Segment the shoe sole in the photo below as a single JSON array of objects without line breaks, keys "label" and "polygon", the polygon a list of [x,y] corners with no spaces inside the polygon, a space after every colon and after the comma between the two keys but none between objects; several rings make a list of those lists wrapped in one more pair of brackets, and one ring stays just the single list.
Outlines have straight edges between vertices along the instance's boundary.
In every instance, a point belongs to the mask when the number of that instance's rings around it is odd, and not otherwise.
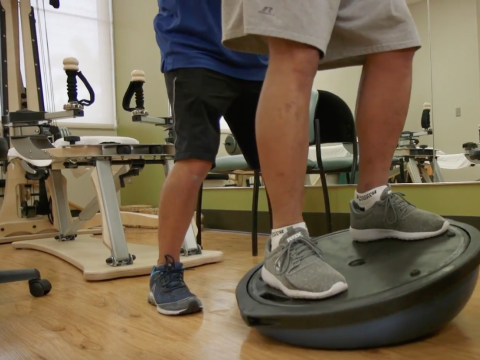
[{"label": "shoe sole", "polygon": [[329,290],[322,292],[317,293],[299,290],[289,289],[279,280],[264,267],[262,267],[262,271],[261,275],[264,282],[270,286],[283,292],[287,296],[291,298],[302,299],[306,299],[313,300],[322,299],[334,296],[338,294],[347,290],[348,286],[345,282],[338,282],[333,285]]},{"label": "shoe sole", "polygon": [[152,292],[150,292],[148,297],[148,301],[150,305],[156,306],[158,313],[165,315],[173,316],[177,315],[185,315],[199,312],[203,310],[203,306],[200,304],[198,300],[192,301],[189,302],[187,307],[183,309],[175,310],[170,310],[162,309],[156,302],[154,296]]},{"label": "shoe sole", "polygon": [[441,229],[431,232],[410,233],[397,231],[393,230],[383,229],[371,229],[361,230],[350,227],[349,231],[354,241],[361,242],[368,242],[381,240],[386,239],[396,239],[409,241],[420,240],[431,238],[442,234],[447,231],[450,225],[448,221],[445,221]]}]

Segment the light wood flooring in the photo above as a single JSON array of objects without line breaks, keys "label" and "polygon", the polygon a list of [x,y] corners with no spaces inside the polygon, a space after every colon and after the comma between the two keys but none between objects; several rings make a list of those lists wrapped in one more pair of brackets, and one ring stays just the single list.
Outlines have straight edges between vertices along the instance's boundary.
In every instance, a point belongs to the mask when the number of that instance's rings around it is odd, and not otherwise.
[{"label": "light wood flooring", "polygon": [[[365,351],[333,352],[301,349],[277,343],[265,338],[245,325],[240,317],[235,298],[236,285],[246,271],[262,260],[265,238],[260,238],[260,254],[256,259],[251,256],[249,235],[221,232],[205,231],[204,244],[207,249],[224,251],[224,263],[200,267],[185,273],[188,286],[202,299],[205,309],[204,313],[183,317],[168,317],[158,314],[155,308],[147,303],[148,276],[102,282],[87,283],[76,268],[53,256],[30,250],[15,250],[8,244],[0,246],[0,269],[35,267],[53,284],[52,292],[44,298],[32,298],[25,283],[0,284],[0,360],[34,359],[47,360],[131,359],[166,360],[233,360],[237,359],[294,360],[376,360],[418,359],[423,360],[480,360],[480,286],[464,310],[444,331],[430,339],[408,345]],[[155,244],[155,230],[127,229],[128,242]]]}]

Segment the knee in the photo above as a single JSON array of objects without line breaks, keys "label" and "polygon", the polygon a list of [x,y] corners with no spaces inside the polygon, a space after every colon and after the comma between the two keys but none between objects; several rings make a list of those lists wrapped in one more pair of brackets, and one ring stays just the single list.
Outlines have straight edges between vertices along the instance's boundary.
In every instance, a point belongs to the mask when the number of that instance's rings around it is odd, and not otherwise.
[{"label": "knee", "polygon": [[[184,185],[191,186],[197,188],[202,184],[211,168],[212,168],[212,163],[207,161],[195,159],[189,159],[185,160],[178,160],[173,168],[172,174],[174,171],[183,181]],[[178,177],[175,181],[178,181]]]},{"label": "knee", "polygon": [[317,71],[320,58],[320,53],[318,49],[308,45],[284,39],[272,37],[268,38],[269,50],[269,65],[272,67],[283,67],[292,72],[299,78],[313,79]]},{"label": "knee", "polygon": [[375,62],[377,66],[379,63],[385,66],[392,67],[399,69],[408,69],[412,67],[413,61],[414,56],[418,48],[409,48],[379,53],[369,55],[366,62]]}]

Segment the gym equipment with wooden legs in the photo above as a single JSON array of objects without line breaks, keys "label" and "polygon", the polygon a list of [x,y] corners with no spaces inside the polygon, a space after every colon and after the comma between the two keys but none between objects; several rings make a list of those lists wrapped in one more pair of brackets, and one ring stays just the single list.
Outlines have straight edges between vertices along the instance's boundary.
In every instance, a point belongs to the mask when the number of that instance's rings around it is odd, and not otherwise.
[{"label": "gym equipment with wooden legs", "polygon": [[[28,2],[21,0],[19,11],[17,1],[2,0],[0,17],[3,24],[0,30],[2,35],[1,46],[6,50],[1,52],[3,89],[9,89],[2,92],[2,132],[10,149],[4,163],[4,170],[6,177],[4,184],[4,196],[0,214],[0,244],[42,237],[49,237],[58,230],[58,223],[52,215],[51,204],[47,195],[47,188],[51,187],[51,180],[47,161],[34,162],[28,157],[24,160],[9,143],[11,137],[26,135],[43,135],[53,141],[69,133],[68,129],[52,125],[53,120],[83,115],[69,108],[62,112],[46,113],[42,93],[40,68],[38,58],[36,31],[31,32],[29,26],[35,23],[34,13]],[[18,44],[8,40],[14,38],[18,31],[19,22],[18,13],[20,13],[25,55],[29,54],[33,56],[34,61],[26,65],[26,89],[24,89],[20,72]],[[79,233],[100,233],[101,218],[98,216],[90,222],[83,225]],[[42,116],[48,118],[51,122],[41,121]],[[31,119],[38,121],[38,125],[32,124]],[[91,96],[94,91],[88,86]],[[84,76],[80,73],[71,76]]]},{"label": "gym equipment with wooden legs", "polygon": [[[401,159],[400,173],[393,173],[390,175],[400,175],[402,182],[422,183],[443,182],[443,177],[442,172],[437,162],[437,154],[438,150],[430,148],[426,145],[417,146],[419,143],[419,137],[424,136],[433,135],[433,130],[430,124],[430,120],[431,104],[425,103],[422,111],[421,124],[423,131],[415,132],[405,131],[401,134],[394,156]],[[433,174],[433,182],[425,167],[427,161],[432,168]],[[408,179],[404,179],[404,165]]]},{"label": "gym equipment with wooden legs", "polygon": [[[68,262],[83,271],[86,280],[101,280],[149,274],[158,257],[158,246],[127,244],[122,224],[122,215],[119,209],[117,193],[121,187],[125,186],[125,179],[132,176],[138,176],[145,165],[156,164],[164,165],[167,160],[173,159],[173,145],[165,144],[140,144],[136,139],[117,137],[87,137],[69,136],[56,140],[54,145],[44,133],[15,135],[20,123],[39,128],[44,124],[52,125],[52,119],[83,116],[84,107],[88,102],[78,101],[76,92],[77,76],[83,81],[76,59],[70,58],[63,61],[68,77],[68,103],[60,113],[48,113],[37,106],[35,110],[30,109],[13,112],[7,110],[3,119],[5,127],[13,130],[14,135],[8,133],[8,139],[20,158],[36,171],[40,163],[49,170],[49,180],[52,186],[47,186],[47,194],[51,197],[52,213],[58,224],[58,231],[55,237],[15,242],[11,245],[17,249],[34,249],[54,255]],[[97,196],[81,212],[75,220],[70,217],[66,186],[61,171],[71,171],[88,174],[92,179]],[[186,268],[220,261],[224,258],[222,252],[203,250],[180,258]],[[78,231],[81,226],[96,216],[100,212],[102,228],[102,240],[86,235],[79,235]],[[26,51],[25,56],[27,71],[27,95],[29,99],[29,85],[35,84],[34,89],[42,87],[30,80],[28,68],[34,67],[35,61]],[[9,62],[8,76],[3,76],[1,80],[11,82],[19,68]],[[18,35],[13,31],[7,31],[6,35],[7,43],[18,43]],[[11,10],[5,17],[13,17]],[[21,0],[20,5],[25,4],[27,0]],[[39,99],[41,94],[32,93]],[[8,86],[9,94],[13,87]]]},{"label": "gym equipment with wooden legs", "polygon": [[[131,74],[131,81],[124,96],[122,103],[123,110],[132,113],[132,121],[138,123],[146,123],[164,127],[167,132],[167,136],[165,139],[166,144],[170,144],[174,152],[173,123],[172,117],[158,118],[149,116],[149,112],[145,109],[144,102],[144,93],[143,86],[145,82],[145,73],[141,70],[134,70]],[[198,216],[194,216],[188,229],[181,250],[181,255],[188,256],[202,253],[201,244],[201,212]],[[173,167],[174,163],[173,157],[165,160],[164,166],[165,178]],[[135,107],[131,109],[130,104],[135,95]]]},{"label": "gym equipment with wooden legs", "polygon": [[[7,115],[10,109],[20,109],[21,103],[21,97],[19,92],[13,91],[11,95],[8,94],[9,87],[7,72],[10,78],[11,85],[18,90],[21,80],[20,70],[18,64],[20,59],[18,43],[19,5],[17,0],[0,0],[0,44],[2,64],[0,68],[2,76],[2,87],[0,87],[0,93],[2,104],[2,115]],[[49,281],[41,278],[40,272],[34,268],[22,269],[0,270],[0,284],[23,281],[28,281],[31,295],[35,297],[40,297],[46,295],[50,292],[52,287]],[[20,5],[20,11],[22,19],[22,25],[27,30],[27,23],[34,27],[35,20],[33,9],[24,0]],[[0,159],[3,173],[7,172],[9,144],[8,140],[4,137],[0,137]],[[32,61],[28,70],[31,79],[32,74],[37,74],[39,77],[38,66],[38,61],[35,62],[35,66]],[[30,87],[29,93],[34,97],[38,94],[38,98],[43,99],[40,95],[41,87],[34,88]],[[26,39],[27,44],[33,44],[32,34],[37,34],[33,31],[25,34],[25,30],[23,34]],[[57,8],[59,7],[59,0],[51,0],[49,4]],[[29,55],[38,60],[38,52],[34,52]],[[37,46],[27,47],[26,51],[35,50]],[[41,85],[32,82],[28,85]],[[2,116],[2,124],[5,121]],[[18,209],[14,209],[16,214]]]}]

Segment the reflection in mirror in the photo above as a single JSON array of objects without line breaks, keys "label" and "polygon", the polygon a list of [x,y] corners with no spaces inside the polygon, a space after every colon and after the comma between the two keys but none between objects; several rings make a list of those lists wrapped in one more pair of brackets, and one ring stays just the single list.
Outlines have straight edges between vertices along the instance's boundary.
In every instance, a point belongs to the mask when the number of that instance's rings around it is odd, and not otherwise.
[{"label": "reflection in mirror", "polygon": [[[411,99],[403,134],[399,139],[396,157],[392,159],[391,182],[424,182],[441,181],[441,170],[433,171],[437,165],[432,156],[434,152],[434,140],[433,119],[432,76],[430,38],[429,0],[406,0],[422,41],[422,47],[415,53],[414,62]],[[348,67],[339,69],[322,71],[318,72],[314,82],[314,89],[326,91],[335,95],[343,101],[354,119],[357,96],[362,67]],[[321,156],[324,162],[340,162],[352,157],[353,149],[338,142],[321,144]],[[228,180],[211,179],[205,182],[205,187],[228,186],[251,186],[253,182],[253,172],[240,170],[229,176]],[[225,121],[222,117],[220,121],[221,133],[221,141],[217,159],[232,156],[238,156],[239,148],[231,134]],[[327,184],[345,184],[357,181],[347,171],[333,172],[326,177]],[[321,177],[317,174],[306,174],[305,184],[317,186],[322,184]],[[312,145],[309,152],[309,160],[316,163],[316,147]]]},{"label": "reflection in mirror", "polygon": [[[479,0],[429,0],[429,6],[431,29],[433,118],[435,125],[435,147],[441,152],[438,161],[445,182],[453,182],[476,181],[480,180],[480,165],[475,165],[479,158],[478,153],[480,116],[479,35]],[[469,142],[473,142],[465,151],[462,145]],[[469,159],[471,151],[473,159]]]},{"label": "reflection in mirror", "polygon": [[[429,26],[428,0],[407,0],[408,5],[416,26],[423,46],[416,53],[414,59],[411,98],[404,131],[399,139],[397,150],[394,159],[392,159],[391,182],[430,182],[435,180],[434,171],[435,165],[433,148],[434,144],[433,122],[430,118],[432,103],[432,95]],[[363,67],[352,67],[318,72],[313,87],[334,93],[345,101],[353,114],[355,114],[358,88]],[[329,156],[338,156],[338,153],[330,150],[334,148],[339,150],[343,147],[338,144],[324,144],[326,151],[322,154],[322,158]],[[327,179],[327,183],[346,183],[347,177],[340,174],[334,174]],[[310,155],[313,159],[315,152],[313,148]]]}]

